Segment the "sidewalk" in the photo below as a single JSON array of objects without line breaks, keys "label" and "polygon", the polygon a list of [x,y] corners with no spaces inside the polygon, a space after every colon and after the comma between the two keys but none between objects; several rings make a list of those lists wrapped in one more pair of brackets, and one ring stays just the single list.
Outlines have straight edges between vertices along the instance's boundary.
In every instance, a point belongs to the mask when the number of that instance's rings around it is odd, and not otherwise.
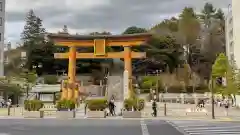
[{"label": "sidewalk", "polygon": [[[240,116],[239,118],[223,117],[216,117],[215,119],[203,117],[180,117],[168,116],[162,117],[164,116],[157,117],[153,117],[137,118],[122,118],[121,116],[117,116],[117,117],[98,118],[90,118],[82,117],[67,119],[70,120],[87,119],[91,119],[108,120],[163,120],[167,121],[172,120],[192,120],[197,121],[195,120],[204,121],[212,121],[212,122],[216,121],[229,122],[240,122]],[[48,119],[65,120],[63,119],[58,119],[54,117],[40,118],[25,118],[22,116],[23,117],[9,116],[0,116],[0,119],[27,119],[25,120],[32,119]]]}]

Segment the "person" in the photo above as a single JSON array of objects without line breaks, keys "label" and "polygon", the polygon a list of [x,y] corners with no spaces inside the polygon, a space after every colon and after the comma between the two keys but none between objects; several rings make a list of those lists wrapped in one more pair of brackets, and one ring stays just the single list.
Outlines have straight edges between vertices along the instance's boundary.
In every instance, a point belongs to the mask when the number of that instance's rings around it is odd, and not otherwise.
[{"label": "person", "polygon": [[229,102],[226,98],[225,102],[224,106],[225,104],[225,115],[228,116],[228,110],[229,106]]},{"label": "person", "polygon": [[84,111],[85,116],[87,112],[88,103],[87,101],[85,104]]},{"label": "person", "polygon": [[157,104],[155,100],[152,100],[152,107],[153,113],[151,114],[155,117],[157,117]]},{"label": "person", "polygon": [[115,104],[114,99],[113,97],[111,101],[112,105],[112,112],[114,117],[116,115],[115,110],[115,106],[116,108]]},{"label": "person", "polygon": [[110,114],[112,116],[114,116],[114,104],[112,100],[110,100],[108,105]]}]

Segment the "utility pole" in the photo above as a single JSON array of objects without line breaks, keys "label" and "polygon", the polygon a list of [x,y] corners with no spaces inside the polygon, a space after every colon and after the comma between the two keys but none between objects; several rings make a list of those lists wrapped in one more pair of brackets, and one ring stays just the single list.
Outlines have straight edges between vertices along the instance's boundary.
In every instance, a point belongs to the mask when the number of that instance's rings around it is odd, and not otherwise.
[{"label": "utility pole", "polygon": [[214,86],[213,87],[214,83],[212,76],[211,78],[211,84],[210,88],[211,92],[211,98],[212,112],[212,119],[215,119],[215,114],[214,101],[214,90],[213,92]]},{"label": "utility pole", "polygon": [[[214,87],[214,83],[217,83],[213,81],[213,77],[211,77],[211,88],[210,86],[211,92],[211,97],[212,103],[211,101],[212,105],[212,119],[215,119],[215,114],[214,101],[214,89],[213,91]],[[212,45],[212,32],[210,32],[210,45]]]}]

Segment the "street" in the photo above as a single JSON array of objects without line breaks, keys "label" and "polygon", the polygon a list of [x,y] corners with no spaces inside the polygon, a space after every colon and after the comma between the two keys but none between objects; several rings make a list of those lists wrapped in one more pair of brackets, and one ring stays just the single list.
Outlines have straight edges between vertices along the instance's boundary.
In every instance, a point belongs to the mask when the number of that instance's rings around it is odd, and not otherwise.
[{"label": "street", "polygon": [[184,135],[176,130],[176,129],[166,122],[161,120],[132,120],[110,119],[106,120],[92,119],[82,119],[68,120],[46,119],[0,119],[0,135]]},{"label": "street", "polygon": [[211,121],[213,122],[207,121],[197,121],[189,120],[191,121],[183,120],[177,120],[169,122],[180,131],[183,133],[190,135],[240,135],[240,122],[217,122]]}]

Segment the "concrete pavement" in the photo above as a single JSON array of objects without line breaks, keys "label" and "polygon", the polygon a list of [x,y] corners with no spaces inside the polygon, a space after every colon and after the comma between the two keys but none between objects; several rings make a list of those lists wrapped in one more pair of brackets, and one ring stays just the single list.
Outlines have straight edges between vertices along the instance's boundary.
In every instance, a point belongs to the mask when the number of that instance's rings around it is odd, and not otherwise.
[{"label": "concrete pavement", "polygon": [[157,120],[109,120],[89,119],[67,120],[45,119],[0,119],[0,135],[4,134],[5,135],[44,135],[42,134],[51,135],[67,135],[65,134],[74,135],[184,135],[178,131],[173,127],[165,121]]}]

